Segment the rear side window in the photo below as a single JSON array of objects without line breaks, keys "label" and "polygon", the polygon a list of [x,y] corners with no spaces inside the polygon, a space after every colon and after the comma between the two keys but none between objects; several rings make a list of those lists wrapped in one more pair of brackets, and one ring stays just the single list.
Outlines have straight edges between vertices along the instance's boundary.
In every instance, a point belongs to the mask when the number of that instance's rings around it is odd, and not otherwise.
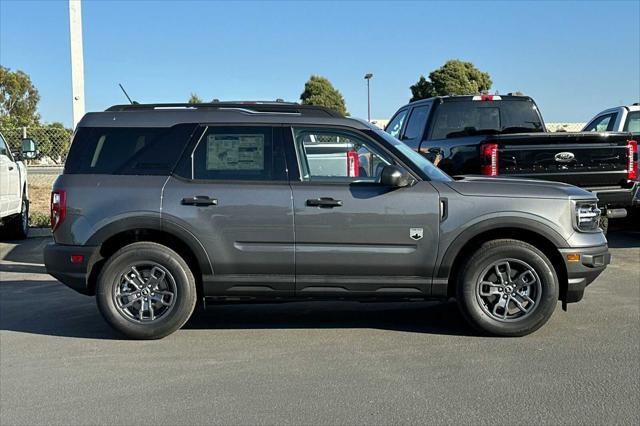
[{"label": "rear side window", "polygon": [[437,108],[431,129],[430,139],[441,139],[490,134],[501,134],[531,132],[543,132],[544,130],[537,108],[533,102],[521,100],[502,100],[500,101],[453,101],[441,103]]},{"label": "rear side window", "polygon": [[195,147],[191,155],[185,158],[187,167],[180,167],[180,175],[197,180],[225,180],[248,181],[263,181],[286,180],[286,169],[284,155],[280,147],[281,145],[273,133],[279,134],[279,129],[275,130],[270,127],[255,127],[251,126],[241,127],[212,126],[207,128]]},{"label": "rear side window", "polygon": [[634,132],[632,133],[640,132],[640,111],[634,111],[628,113],[626,121],[624,127],[623,131],[628,132]]},{"label": "rear side window", "polygon": [[590,131],[599,132],[612,131],[616,120],[617,113],[613,113],[598,117],[595,119],[585,127],[584,131]]},{"label": "rear side window", "polygon": [[65,166],[65,173],[72,174],[105,174],[128,175],[167,175],[173,170],[196,126],[195,124],[182,124],[167,128],[109,127],[79,127],[76,133]]},{"label": "rear side window", "polygon": [[430,105],[424,106],[416,107],[412,110],[411,114],[407,123],[406,129],[403,136],[403,140],[406,139],[414,139],[421,138],[423,134],[426,123],[428,113],[430,109]]}]

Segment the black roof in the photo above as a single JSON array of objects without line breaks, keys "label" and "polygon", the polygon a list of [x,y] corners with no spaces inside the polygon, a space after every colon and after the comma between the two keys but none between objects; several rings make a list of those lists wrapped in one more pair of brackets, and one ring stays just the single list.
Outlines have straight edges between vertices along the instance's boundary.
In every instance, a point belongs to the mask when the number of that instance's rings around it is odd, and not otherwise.
[{"label": "black roof", "polygon": [[[427,103],[436,100],[444,102],[467,101],[475,96],[486,96],[484,95],[451,95],[447,96],[438,96],[419,100],[411,102],[403,106],[404,107],[411,105],[417,105],[423,103]],[[487,95],[490,96],[496,96],[503,100],[519,100],[524,101],[529,100],[533,101],[531,97],[524,95],[516,95],[509,94],[505,95]]]},{"label": "black roof", "polygon": [[233,109],[256,113],[268,113],[295,114],[303,116],[324,117],[344,117],[343,115],[334,110],[320,106],[310,105],[304,105],[296,103],[284,102],[241,101],[232,101],[230,102],[217,102],[192,104],[188,103],[131,104],[117,105],[112,106],[105,111],[109,112],[122,111],[144,111],[173,109],[202,110],[229,110]]},{"label": "black roof", "polygon": [[197,104],[177,103],[115,105],[102,112],[91,112],[86,114],[78,124],[79,127],[170,127],[178,124],[189,123],[242,125],[253,124],[280,125],[334,125],[362,129],[369,129],[371,125],[361,120],[345,117],[341,114],[325,107],[282,102],[213,102]]}]

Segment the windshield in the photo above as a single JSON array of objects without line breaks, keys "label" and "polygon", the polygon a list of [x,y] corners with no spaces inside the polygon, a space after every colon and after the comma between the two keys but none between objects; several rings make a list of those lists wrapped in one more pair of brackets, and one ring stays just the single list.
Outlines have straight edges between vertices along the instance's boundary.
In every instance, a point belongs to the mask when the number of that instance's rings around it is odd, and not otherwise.
[{"label": "windshield", "polygon": [[420,154],[389,134],[373,126],[370,129],[389,143],[407,159],[417,166],[430,180],[437,181],[452,181],[453,179],[435,166],[428,160]]},{"label": "windshield", "polygon": [[538,132],[545,132],[540,116],[534,103],[527,100],[502,100],[500,101],[455,101],[445,102],[438,106],[432,127],[430,139],[442,139],[478,135]]}]

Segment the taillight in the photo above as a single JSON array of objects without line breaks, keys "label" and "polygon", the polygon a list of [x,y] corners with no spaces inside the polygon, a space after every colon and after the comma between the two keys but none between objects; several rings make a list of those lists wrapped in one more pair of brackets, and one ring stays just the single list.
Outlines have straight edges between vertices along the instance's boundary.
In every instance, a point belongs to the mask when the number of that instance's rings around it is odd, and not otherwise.
[{"label": "taillight", "polygon": [[66,216],[66,192],[63,190],[56,190],[51,193],[51,215],[50,215],[52,231],[55,231],[64,220]]},{"label": "taillight", "polygon": [[627,145],[628,151],[628,166],[627,177],[629,180],[633,180],[638,179],[638,142],[634,140],[629,140]]},{"label": "taillight", "polygon": [[347,152],[347,176],[351,177],[355,177],[359,176],[359,159],[357,151],[353,150]]},{"label": "taillight", "polygon": [[480,148],[481,152],[481,174],[488,176],[498,176],[498,143],[488,143],[486,144],[482,144]]}]

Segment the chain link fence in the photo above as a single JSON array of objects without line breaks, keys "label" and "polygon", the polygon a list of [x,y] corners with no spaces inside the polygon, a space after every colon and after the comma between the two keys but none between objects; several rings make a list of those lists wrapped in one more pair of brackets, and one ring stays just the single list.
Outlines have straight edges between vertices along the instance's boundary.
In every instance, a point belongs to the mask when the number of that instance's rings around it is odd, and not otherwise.
[{"label": "chain link fence", "polygon": [[72,130],[64,128],[47,126],[49,127],[26,127],[0,128],[0,131],[13,152],[20,152],[22,145],[22,139],[27,138],[33,139],[38,144],[38,156],[34,159],[26,160],[27,166],[62,166],[66,160],[71,142],[72,134]]}]

